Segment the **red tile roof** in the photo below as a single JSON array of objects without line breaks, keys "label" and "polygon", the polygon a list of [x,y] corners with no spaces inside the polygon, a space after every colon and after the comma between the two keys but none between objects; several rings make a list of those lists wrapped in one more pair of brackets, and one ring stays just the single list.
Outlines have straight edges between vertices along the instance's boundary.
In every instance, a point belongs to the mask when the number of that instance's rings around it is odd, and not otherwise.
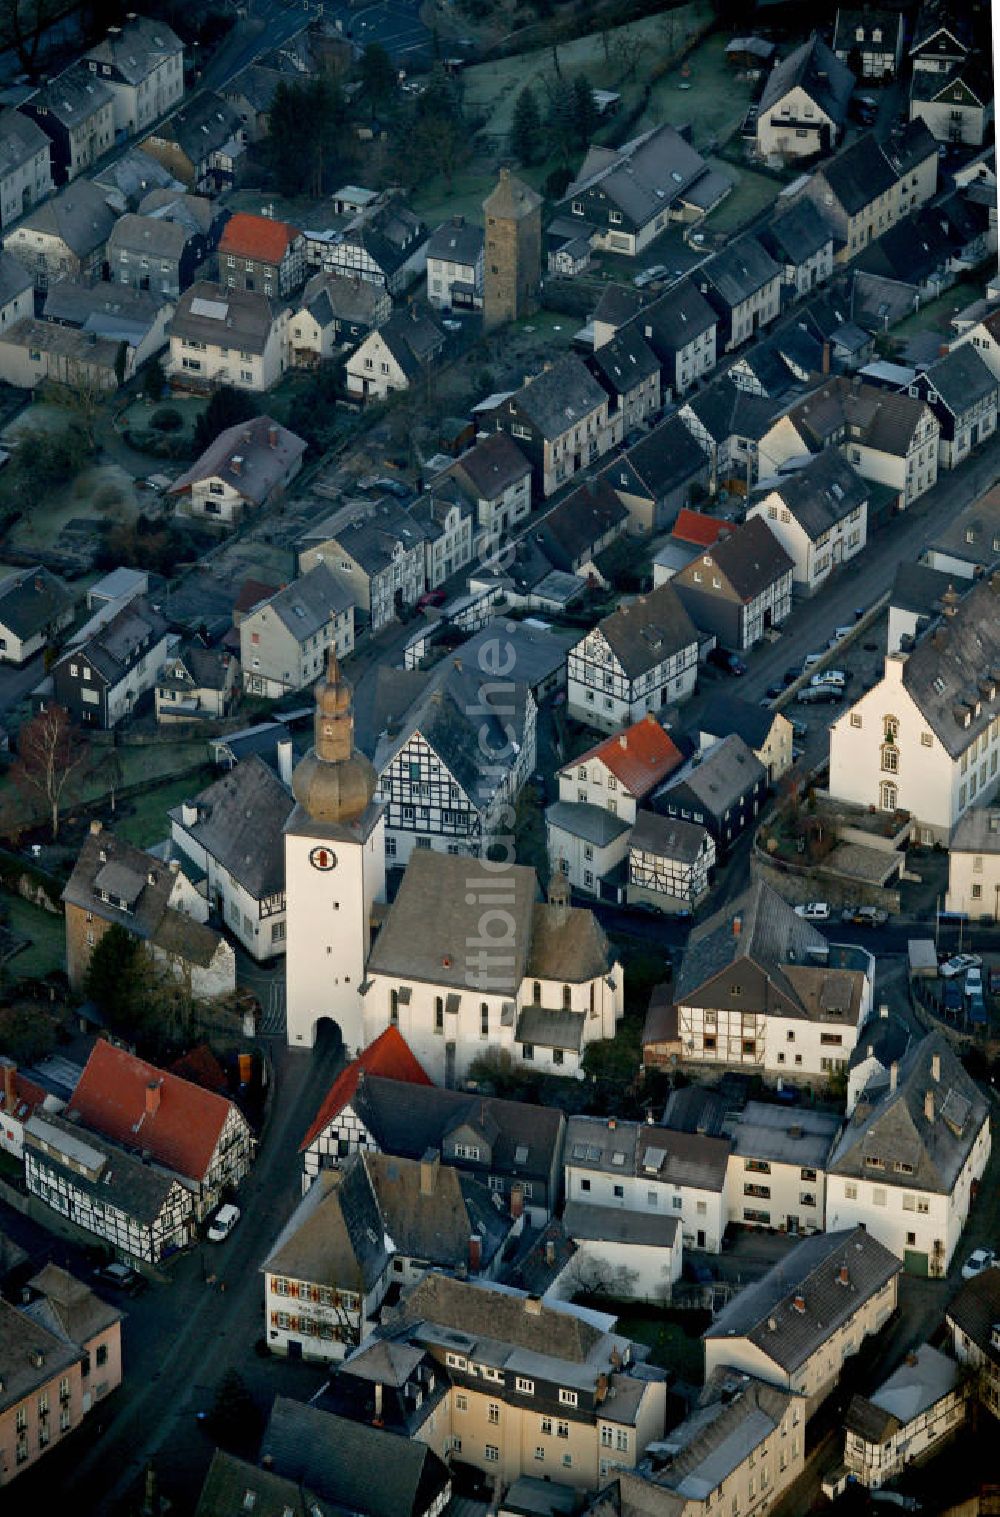
[{"label": "red tile roof", "polygon": [[683,762],[683,754],[650,712],[645,718],[587,751],[564,768],[563,773],[592,759],[599,759],[631,795],[640,800]]},{"label": "red tile roof", "polygon": [[225,1069],[207,1044],[201,1044],[190,1050],[170,1066],[170,1072],[203,1088],[225,1094],[229,1088]]},{"label": "red tile roof", "polygon": [[433,1084],[396,1027],[390,1026],[341,1072],[328,1093],[300,1146],[300,1151],[305,1151],[319,1134],[353,1100],[362,1072],[409,1083],[429,1086]]},{"label": "red tile roof", "polygon": [[711,546],[722,536],[730,534],[734,529],[732,524],[683,507],[679,512],[672,530],[672,536],[677,539],[694,545],[706,547]]},{"label": "red tile roof", "polygon": [[[199,1183],[206,1174],[233,1103],[227,1099],[157,1067],[104,1040],[97,1041],[65,1113],[67,1119],[77,1116],[83,1124],[130,1149],[148,1151],[156,1162]],[[155,1105],[155,1110],[147,1112],[147,1104]]]},{"label": "red tile roof", "polygon": [[13,1112],[8,1113],[5,1102],[5,1090],[1,1070],[0,1072],[0,1117],[5,1114],[12,1115],[20,1119],[27,1116],[38,1106],[42,1105],[46,1097],[46,1091],[34,1082],[19,1072],[14,1073],[14,1092],[15,1098]]},{"label": "red tile roof", "polygon": [[219,252],[254,258],[276,265],[280,263],[290,243],[301,234],[298,229],[282,221],[249,213],[237,212],[228,220],[219,244]]},{"label": "red tile roof", "polygon": [[249,611],[263,600],[269,599],[282,587],[275,584],[270,584],[253,578],[249,578],[244,581],[234,604],[234,613],[244,613]]}]

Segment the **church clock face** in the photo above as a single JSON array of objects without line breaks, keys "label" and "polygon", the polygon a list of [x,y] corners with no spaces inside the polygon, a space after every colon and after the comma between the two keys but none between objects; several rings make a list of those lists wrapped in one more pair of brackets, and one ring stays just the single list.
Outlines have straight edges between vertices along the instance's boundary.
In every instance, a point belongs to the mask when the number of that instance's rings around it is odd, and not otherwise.
[{"label": "church clock face", "polygon": [[325,872],[335,869],[337,862],[336,854],[330,849],[321,845],[312,849],[309,855],[309,862],[315,869]]}]

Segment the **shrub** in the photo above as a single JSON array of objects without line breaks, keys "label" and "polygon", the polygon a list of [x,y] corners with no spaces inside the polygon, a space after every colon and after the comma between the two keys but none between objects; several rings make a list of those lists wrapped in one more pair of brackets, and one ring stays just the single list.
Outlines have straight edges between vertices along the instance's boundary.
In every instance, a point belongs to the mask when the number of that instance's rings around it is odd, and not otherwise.
[{"label": "shrub", "polygon": [[183,427],[183,418],[180,412],[171,406],[157,408],[150,418],[150,426],[158,431],[166,433],[181,431]]}]

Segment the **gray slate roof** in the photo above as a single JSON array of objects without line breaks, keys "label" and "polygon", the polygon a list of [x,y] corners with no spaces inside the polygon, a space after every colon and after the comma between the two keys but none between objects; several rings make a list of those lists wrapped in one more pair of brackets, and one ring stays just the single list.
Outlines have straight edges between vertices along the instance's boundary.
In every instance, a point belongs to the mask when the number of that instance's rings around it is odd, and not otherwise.
[{"label": "gray slate roof", "polygon": [[[83,1358],[82,1348],[68,1342],[48,1326],[0,1298],[0,1413],[13,1415],[15,1406],[43,1387],[62,1371],[66,1371]],[[37,1351],[44,1357],[38,1366],[33,1360]]]},{"label": "gray slate roof", "polygon": [[744,603],[751,602],[782,578],[792,573],[794,566],[793,560],[762,518],[752,517],[731,533],[723,535],[708,551],[717,567]]},{"label": "gray slate roof", "polygon": [[590,804],[558,801],[546,808],[545,816],[547,824],[598,847],[605,847],[630,829],[629,824],[620,818],[612,815],[606,808]]},{"label": "gray slate roof", "polygon": [[408,379],[412,379],[422,372],[439,353],[444,341],[444,334],[431,317],[417,311],[416,306],[404,310],[396,310],[379,329],[380,335]]},{"label": "gray slate roof", "polygon": [[963,752],[1000,713],[1000,574],[981,578],[954,608],[954,613],[923,634],[903,666],[903,683],[937,737],[953,758]]},{"label": "gray slate roof", "polygon": [[[295,804],[289,792],[259,756],[252,755],[197,796],[198,821],[185,829],[257,900],[285,891],[283,828]],[[180,808],[171,813],[171,818],[180,821]]]},{"label": "gray slate roof", "polygon": [[14,109],[4,108],[0,110],[0,180],[15,172],[28,163],[40,152],[49,150],[49,138],[34,121]]},{"label": "gray slate roof", "polygon": [[5,306],[19,295],[32,288],[34,284],[33,278],[21,261],[5,251],[0,251],[0,307]]},{"label": "gray slate roof", "polygon": [[615,1175],[654,1178],[669,1184],[721,1192],[724,1187],[730,1147],[728,1139],[634,1122],[574,1115],[568,1119],[564,1149],[565,1166]]},{"label": "gray slate roof", "polygon": [[766,777],[766,771],[747,744],[735,733],[730,732],[702,753],[698,762],[687,765],[668,779],[657,793],[657,798],[668,797],[672,790],[681,785],[700,801],[711,816],[719,819],[754,785]]},{"label": "gray slate roof", "polygon": [[47,84],[43,85],[26,103],[33,110],[43,111],[71,131],[77,129],[94,114],[112,103],[113,95],[97,75],[91,74],[83,62],[77,62]]},{"label": "gray slate roof", "polygon": [[554,567],[565,572],[575,572],[578,562],[597,550],[595,545],[610,532],[620,533],[628,522],[629,514],[605,476],[583,482],[549,511],[540,525],[538,534],[543,550]]},{"label": "gray slate roof", "polygon": [[[813,952],[825,953],[828,941],[811,924],[798,917],[791,906],[758,879],[736,900],[693,929],[684,951],[675,984],[675,1000],[680,1005],[738,958],[747,957],[773,974],[785,962],[809,963]],[[791,994],[791,988],[781,975],[781,982],[786,994]],[[734,932],[733,923],[738,916],[741,922],[738,934]]]},{"label": "gray slate roof", "polygon": [[776,404],[772,399],[737,388],[727,376],[723,375],[693,395],[684,399],[681,415],[686,420],[684,413],[689,409],[717,445],[733,437],[759,441],[771,427],[776,413]]},{"label": "gray slate roof", "polygon": [[254,1506],[261,1517],[340,1517],[329,1505],[320,1502],[315,1494],[296,1480],[290,1480],[216,1448],[193,1517],[224,1517],[245,1509],[248,1496],[254,1497]]},{"label": "gray slate roof", "polygon": [[466,222],[464,217],[456,216],[441,224],[430,236],[427,246],[427,256],[466,266],[474,266],[482,255],[484,242],[483,228]]},{"label": "gray slate roof", "polygon": [[615,488],[633,494],[642,495],[644,491],[654,501],[665,500],[679,487],[708,471],[709,457],[679,414],[673,414],[660,423],[622,456],[606,466],[601,475]]},{"label": "gray slate roof", "polygon": [[771,1162],[824,1170],[833,1145],[843,1123],[839,1115],[805,1108],[793,1110],[786,1106],[760,1101],[750,1101],[738,1116],[732,1134],[732,1151],[736,1156],[755,1158]]},{"label": "gray slate roof", "polygon": [[122,250],[141,252],[157,258],[179,260],[189,240],[190,234],[187,228],[178,223],[152,216],[129,213],[121,217],[112,230],[108,245],[110,261],[114,262]]},{"label": "gray slate roof", "polygon": [[836,125],[844,125],[848,105],[855,83],[855,76],[815,32],[812,37],[795,49],[771,71],[765,84],[759,106],[761,116],[794,89],[799,87]]},{"label": "gray slate roof", "polygon": [[330,272],[319,272],[307,282],[301,298],[303,307],[324,327],[336,322],[374,325],[379,307],[385,299],[384,290],[368,281]]},{"label": "gray slate roof", "polygon": [[597,625],[628,677],[633,680],[682,650],[697,644],[698,634],[675,589],[668,583],[621,606]]},{"label": "gray slate roof", "polygon": [[599,185],[603,196],[640,227],[661,214],[666,206],[677,200],[706,173],[705,159],[670,124],[664,123],[631,140],[618,149],[591,145],[576,179],[569,186],[561,204],[570,203],[586,190]]},{"label": "gray slate roof", "polygon": [[[790,1375],[809,1359],[903,1268],[900,1260],[860,1226],[854,1229],[816,1235],[801,1242],[761,1279],[738,1293],[703,1335],[705,1340],[747,1339],[765,1356]],[[847,1265],[848,1284],[839,1283],[841,1266]],[[799,1312],[794,1305],[795,1297],[804,1297],[805,1309]]]},{"label": "gray slate roof", "polygon": [[[299,436],[267,416],[257,416],[222,431],[195,462],[173,482],[168,493],[179,494],[205,480],[218,477],[252,503],[261,505],[305,453],[306,444]],[[346,604],[350,603],[344,592],[338,592]],[[238,459],[238,470],[232,467]]]},{"label": "gray slate roof", "polygon": [[171,335],[192,339],[214,346],[233,347],[257,354],[263,354],[270,335],[274,317],[274,311],[268,298],[262,293],[230,289],[205,281],[199,281],[181,294],[170,324]]},{"label": "gray slate roof", "polygon": [[957,1293],[951,1300],[946,1310],[947,1321],[967,1335],[995,1366],[1000,1366],[1000,1346],[992,1342],[993,1327],[1000,1322],[1000,1269],[994,1267],[984,1271],[972,1280],[961,1284]]},{"label": "gray slate roof", "polygon": [[60,663],[70,658],[85,657],[110,686],[114,686],[125,677],[133,665],[136,654],[144,643],[151,651],[166,634],[168,624],[143,596],[137,596],[126,604],[112,617],[101,625],[85,643],[74,645],[61,656]]},{"label": "gray slate roof", "polygon": [[624,396],[655,374],[659,373],[659,361],[643,337],[638,324],[630,323],[617,332],[609,341],[595,350],[592,356],[588,356],[588,365],[598,378],[602,379],[613,396]]},{"label": "gray slate roof", "polygon": [[190,98],[165,121],[156,126],[150,136],[176,144],[195,168],[207,161],[211,155],[239,136],[243,126],[240,117],[221,96],[210,91],[205,91]]},{"label": "gray slate roof", "polygon": [[726,307],[733,309],[773,280],[781,278],[782,268],[770,256],[756,237],[751,234],[744,234],[713,255],[697,272],[695,276],[703,287],[707,280],[709,292],[714,292]]},{"label": "gray slate roof", "polygon": [[1000,384],[976,350],[969,344],[962,344],[944,356],[925,371],[927,385],[935,390],[946,407],[956,416],[960,416],[967,410],[989,396],[996,396]]},{"label": "gray slate roof", "polygon": [[832,240],[832,233],[812,200],[804,197],[795,202],[786,210],[774,216],[761,234],[761,239],[768,252],[777,260],[795,265],[802,265]]},{"label": "gray slate roof", "polygon": [[345,521],[340,511],[321,522],[300,539],[300,548],[333,540],[349,554],[369,577],[374,577],[392,566],[395,546],[400,543],[407,552],[411,552],[424,542],[424,533],[417,520],[396,501],[382,498],[376,505],[366,507],[351,519]]},{"label": "gray slate roof", "polygon": [[954,576],[920,563],[903,562],[898,565],[891,593],[890,606],[928,616],[941,610],[942,597],[953,584]]},{"label": "gray slate roof", "polygon": [[681,1225],[679,1218],[655,1213],[646,1213],[574,1202],[569,1202],[565,1208],[562,1220],[565,1234],[575,1241],[604,1241],[653,1247],[672,1248],[676,1246]]},{"label": "gray slate roof", "polygon": [[604,389],[591,374],[582,360],[574,355],[566,355],[519,390],[515,397],[515,405],[549,441],[555,439],[606,403],[608,398]]},{"label": "gray slate roof", "polygon": [[[873,1102],[860,1099],[830,1159],[829,1171],[841,1176],[871,1179],[874,1175],[880,1184],[949,1195],[988,1115],[988,1103],[940,1035],[931,1034],[912,1044],[899,1062],[896,1089],[885,1087]],[[865,1161],[873,1157],[883,1161],[876,1172]],[[933,1097],[933,1110],[925,1106],[928,1093]]]},{"label": "gray slate roof", "polygon": [[110,64],[128,83],[139,84],[167,57],[183,51],[183,45],[171,28],[159,19],[154,20],[132,15],[125,23],[87,50],[85,59]]},{"label": "gray slate roof", "polygon": [[630,848],[662,857],[692,863],[699,857],[708,835],[705,828],[690,822],[668,817],[662,817],[653,812],[638,810],[629,841]]},{"label": "gray slate roof", "polygon": [[448,1470],[435,1453],[422,1442],[329,1413],[313,1406],[277,1396],[260,1447],[272,1460],[271,1469],[344,1510],[372,1517],[421,1517],[450,1484]]},{"label": "gray slate roof", "polygon": [[779,713],[738,697],[712,696],[697,720],[698,731],[720,738],[730,734],[737,734],[751,750],[757,751],[765,744]]},{"label": "gray slate roof", "polygon": [[1000,854],[1000,809],[994,804],[975,807],[968,809],[953,830],[949,851],[952,855],[957,852],[968,852],[976,854]]},{"label": "gray slate roof", "polygon": [[458,458],[446,471],[450,476],[471,488],[474,499],[495,500],[507,489],[531,474],[531,466],[515,441],[505,431],[498,431],[478,440],[472,448]]},{"label": "gray slate roof", "polygon": [[783,503],[813,542],[865,503],[868,499],[869,487],[855,472],[839,450],[831,446],[821,452],[803,468],[769,484],[777,491]]},{"label": "gray slate roof", "polygon": [[43,566],[40,565],[15,572],[0,582],[0,626],[9,630],[23,641],[54,627],[73,606],[74,596],[67,585]]},{"label": "gray slate roof", "polygon": [[[143,1162],[91,1129],[52,1113],[34,1114],[25,1127],[26,1135],[43,1138],[55,1152],[44,1152],[43,1163],[52,1167],[71,1185],[102,1204],[118,1209],[141,1224],[150,1226],[159,1217],[172,1191],[181,1187],[175,1177]],[[97,1180],[92,1180],[58,1156],[64,1151],[74,1156],[77,1144],[82,1144],[97,1157],[101,1172]]]},{"label": "gray slate roof", "polygon": [[718,324],[718,314],[701,292],[696,281],[697,275],[686,277],[671,287],[669,291],[637,314],[632,320],[645,339],[653,344],[654,350],[661,354],[679,351]]},{"label": "gray slate roof", "polygon": [[60,239],[76,257],[83,258],[106,244],[117,219],[117,214],[106,198],[106,192],[94,183],[79,177],[54,196],[39,205],[19,224],[14,236],[23,231],[30,233],[37,232]]}]

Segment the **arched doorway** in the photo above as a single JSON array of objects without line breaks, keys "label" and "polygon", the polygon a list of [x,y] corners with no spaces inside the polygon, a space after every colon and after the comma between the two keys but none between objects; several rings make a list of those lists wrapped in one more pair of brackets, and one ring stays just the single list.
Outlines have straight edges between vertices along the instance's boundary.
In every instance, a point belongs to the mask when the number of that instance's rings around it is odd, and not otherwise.
[{"label": "arched doorway", "polygon": [[344,1042],[339,1024],[333,1019],[327,1016],[321,1016],[314,1022],[312,1045],[315,1052],[324,1056],[341,1057],[344,1051]]}]

